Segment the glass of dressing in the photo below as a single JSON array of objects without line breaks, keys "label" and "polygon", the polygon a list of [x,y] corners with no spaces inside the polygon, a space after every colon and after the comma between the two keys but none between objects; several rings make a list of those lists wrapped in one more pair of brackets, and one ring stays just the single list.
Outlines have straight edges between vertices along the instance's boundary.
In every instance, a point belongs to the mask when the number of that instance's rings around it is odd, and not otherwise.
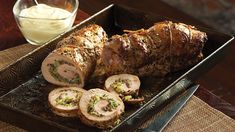
[{"label": "glass of dressing", "polygon": [[35,45],[41,45],[57,36],[58,35],[64,32],[69,30],[72,26],[74,22],[77,12],[79,3],[78,0],[17,0],[13,8],[13,13],[16,20],[17,24],[21,31],[24,36],[29,43]]}]

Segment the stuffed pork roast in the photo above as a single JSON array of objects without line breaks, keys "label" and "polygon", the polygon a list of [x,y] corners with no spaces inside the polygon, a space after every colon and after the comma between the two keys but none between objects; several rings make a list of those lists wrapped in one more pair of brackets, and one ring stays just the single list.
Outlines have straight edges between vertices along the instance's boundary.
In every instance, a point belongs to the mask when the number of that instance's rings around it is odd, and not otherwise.
[{"label": "stuffed pork roast", "polygon": [[93,126],[104,129],[109,128],[115,125],[115,123],[119,120],[120,116],[124,111],[124,104],[120,98],[114,94],[113,94],[101,89],[95,88],[96,89],[91,89],[84,93],[81,98],[79,104],[79,111],[78,113],[80,118],[82,122],[90,126]]},{"label": "stuffed pork roast", "polygon": [[125,73],[134,74],[140,76],[163,76],[170,72],[173,72],[187,67],[197,63],[203,58],[202,50],[205,43],[207,39],[206,33],[199,31],[195,27],[181,23],[174,23],[170,21],[165,21],[157,23],[153,26],[146,30],[143,29],[135,31],[129,31],[129,33],[122,35],[116,35],[111,38],[105,45],[103,50],[102,59],[106,67],[106,72],[110,74],[114,74]]},{"label": "stuffed pork roast", "polygon": [[105,32],[102,27],[97,25],[93,24],[73,33],[69,36],[58,43],[57,48],[45,58],[43,62],[41,67],[42,73],[45,79],[49,82],[57,85],[64,86],[71,86],[84,87],[85,82],[94,70],[96,65],[97,59],[100,59],[100,54],[103,48],[103,46],[107,39],[107,36]]}]

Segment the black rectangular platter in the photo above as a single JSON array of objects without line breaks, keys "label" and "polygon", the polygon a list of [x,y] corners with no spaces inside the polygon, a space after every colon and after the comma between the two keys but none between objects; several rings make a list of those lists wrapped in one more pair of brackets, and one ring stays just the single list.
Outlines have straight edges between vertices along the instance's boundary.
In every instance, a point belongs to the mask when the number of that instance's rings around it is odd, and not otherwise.
[{"label": "black rectangular platter", "polygon": [[[50,110],[47,99],[48,94],[55,86],[45,81],[42,76],[40,70],[41,64],[43,60],[55,47],[59,41],[70,34],[75,30],[77,30],[91,23],[95,23],[103,27],[110,37],[112,34],[122,34],[122,29],[135,30],[142,28],[147,28],[159,21],[168,20],[172,20],[172,19],[157,15],[140,11],[139,10],[119,5],[111,5],[72,28],[70,31],[60,35],[46,44],[39,47],[25,56],[0,71],[0,120],[5,121],[28,130],[33,131],[101,131],[101,130],[87,126],[80,122],[80,120],[75,118],[65,118],[54,115]],[[137,106],[127,106],[121,119],[121,123],[109,131],[117,131],[123,129],[132,131],[137,128],[139,124],[140,124],[147,120],[148,114],[153,110],[160,109],[160,105],[167,101],[174,96],[185,90],[191,83],[217,63],[224,55],[229,44],[233,39],[233,37],[210,29],[204,28],[199,25],[193,25],[208,34],[208,40],[203,50],[205,57],[201,62],[194,66],[178,72],[170,74],[163,78],[155,77],[141,78],[141,89],[140,93],[145,97],[146,101],[143,105]],[[172,21],[177,22],[177,19]]]}]

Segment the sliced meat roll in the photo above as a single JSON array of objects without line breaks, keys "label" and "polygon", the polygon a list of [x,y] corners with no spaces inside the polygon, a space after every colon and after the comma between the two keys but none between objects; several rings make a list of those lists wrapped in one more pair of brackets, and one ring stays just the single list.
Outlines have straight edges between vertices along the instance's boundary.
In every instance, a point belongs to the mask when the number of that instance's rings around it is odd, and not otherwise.
[{"label": "sliced meat roll", "polygon": [[78,109],[78,104],[82,95],[85,91],[84,89],[75,87],[65,87],[63,88],[59,88],[55,89],[49,93],[48,100],[54,114],[65,117],[74,117],[78,115],[77,113]]},{"label": "sliced meat roll", "polygon": [[97,127],[103,129],[109,128],[115,125],[115,123],[119,118],[122,112],[123,114],[124,110],[124,104],[121,99],[117,96],[106,91],[101,89],[91,89],[86,92],[83,95],[80,100],[79,106],[79,110],[81,110],[77,113],[81,114],[79,116],[82,122],[83,122],[88,125]]},{"label": "sliced meat roll", "polygon": [[41,67],[42,73],[44,77],[47,81],[56,85],[65,86],[72,86],[83,87],[85,82],[89,76],[94,70],[96,64],[95,53],[92,47],[90,48],[80,48],[72,45],[68,45],[57,49],[55,50],[45,58],[43,62]]},{"label": "sliced meat roll", "polygon": [[117,74],[119,75],[114,75],[107,78],[105,82],[105,89],[110,92],[113,93],[115,93],[119,95],[133,95],[137,96],[139,91],[140,85],[140,81],[138,77],[138,76],[133,75],[129,74]]}]

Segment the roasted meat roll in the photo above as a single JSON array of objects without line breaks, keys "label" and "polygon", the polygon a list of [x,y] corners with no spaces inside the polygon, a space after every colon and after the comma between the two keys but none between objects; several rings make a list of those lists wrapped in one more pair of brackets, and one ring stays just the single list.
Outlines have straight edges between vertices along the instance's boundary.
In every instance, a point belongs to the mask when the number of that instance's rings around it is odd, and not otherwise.
[{"label": "roasted meat roll", "polygon": [[104,45],[105,42],[106,44],[107,38],[108,40],[107,35],[103,28],[100,26],[95,24],[91,24],[79,30],[78,30],[67,37],[61,41],[57,44],[57,48],[67,45],[75,45],[79,47],[85,47],[90,46],[87,44],[92,44],[93,47],[94,45],[94,49],[97,56],[97,58],[99,58]]},{"label": "roasted meat roll", "polygon": [[76,87],[65,87],[63,88],[57,88],[50,92],[48,96],[48,98],[49,104],[52,110],[52,112],[60,116],[67,117],[76,117],[78,114],[78,104],[82,95],[85,91],[84,89]]},{"label": "roasted meat roll", "polygon": [[57,49],[55,50],[46,57],[43,62],[41,67],[42,73],[45,79],[49,82],[56,85],[65,86],[72,86],[83,87],[85,83],[85,82],[94,70],[96,62],[95,56],[95,52],[92,49],[94,48],[83,48],[77,47],[73,45],[69,45]]},{"label": "roasted meat roll", "polygon": [[102,60],[106,67],[106,72],[110,74],[127,73],[134,74],[140,76],[147,76],[151,75],[158,76],[163,76],[170,72],[176,71],[187,67],[197,63],[203,58],[202,50],[205,43],[207,39],[206,33],[199,31],[195,27],[181,23],[174,23],[170,21],[165,21],[157,23],[153,26],[146,30],[143,29],[135,31],[129,31],[129,33],[122,35],[116,35],[111,38],[105,45],[102,54]]},{"label": "roasted meat roll", "polygon": [[109,128],[115,125],[115,124],[119,119],[120,115],[124,112],[124,104],[120,98],[119,97],[104,90],[96,88],[97,89],[91,89],[84,93],[81,98],[80,100],[79,107],[79,116],[82,122],[90,126],[94,126],[103,129]]}]

